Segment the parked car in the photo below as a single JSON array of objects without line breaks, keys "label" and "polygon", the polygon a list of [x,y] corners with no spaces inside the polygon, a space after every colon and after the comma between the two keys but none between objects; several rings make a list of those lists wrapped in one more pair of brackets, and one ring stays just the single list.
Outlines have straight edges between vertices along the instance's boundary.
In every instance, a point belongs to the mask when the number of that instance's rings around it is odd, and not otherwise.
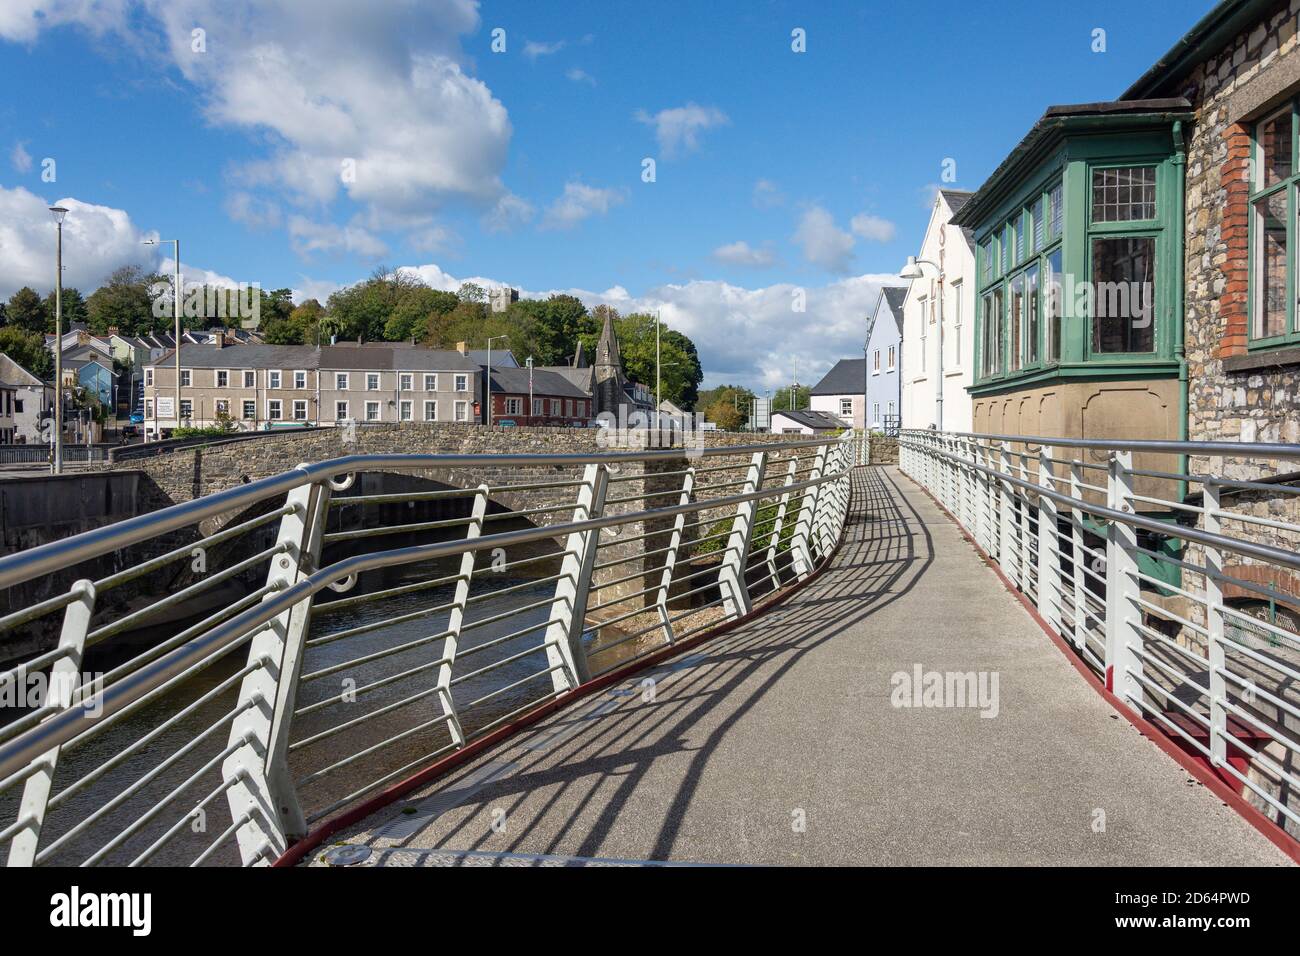
[{"label": "parked car", "polygon": [[144,415],[142,411],[132,411],[129,417],[129,422],[133,425],[139,425],[144,423]]}]

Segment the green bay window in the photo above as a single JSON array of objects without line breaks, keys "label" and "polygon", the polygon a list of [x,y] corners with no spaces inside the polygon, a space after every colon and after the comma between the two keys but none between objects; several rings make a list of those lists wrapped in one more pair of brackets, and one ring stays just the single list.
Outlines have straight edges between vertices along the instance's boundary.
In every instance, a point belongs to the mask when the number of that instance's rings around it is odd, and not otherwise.
[{"label": "green bay window", "polygon": [[1300,319],[1296,309],[1295,254],[1297,206],[1296,141],[1296,105],[1292,103],[1260,120],[1254,127],[1249,213],[1250,249],[1248,324],[1250,345],[1263,347],[1300,342]]}]

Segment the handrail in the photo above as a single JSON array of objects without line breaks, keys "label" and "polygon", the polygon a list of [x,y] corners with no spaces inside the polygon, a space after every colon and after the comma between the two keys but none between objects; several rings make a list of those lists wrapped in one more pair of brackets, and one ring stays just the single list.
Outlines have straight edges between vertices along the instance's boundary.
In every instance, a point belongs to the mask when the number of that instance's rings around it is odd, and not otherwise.
[{"label": "handrail", "polygon": [[[596,463],[618,464],[681,458],[685,451],[680,448],[552,455],[526,454],[436,454],[354,455],[299,466],[289,471],[142,515],[0,558],[0,590],[138,543],[156,535],[165,533],[281,495],[300,485],[360,471],[395,471],[423,468],[578,466]],[[699,452],[703,457],[739,455],[782,448],[815,447],[825,441],[807,440],[791,442],[708,448]]]},{"label": "handrail", "polygon": [[1276,443],[1209,441],[1182,441],[1147,439],[1092,439],[967,432],[938,432],[920,429],[908,429],[900,431],[900,437],[908,435],[916,436],[937,435],[949,438],[963,438],[1071,448],[1196,455],[1223,455],[1235,457],[1275,458],[1300,459],[1300,444]]}]

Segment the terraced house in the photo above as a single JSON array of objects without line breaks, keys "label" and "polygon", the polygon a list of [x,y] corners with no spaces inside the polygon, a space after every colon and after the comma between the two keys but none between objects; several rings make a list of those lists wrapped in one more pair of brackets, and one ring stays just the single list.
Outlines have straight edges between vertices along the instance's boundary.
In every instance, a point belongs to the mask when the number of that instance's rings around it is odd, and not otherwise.
[{"label": "terraced house", "polygon": [[219,342],[209,345],[181,345],[179,418],[175,413],[175,352],[167,352],[145,370],[145,417],[147,430],[156,434],[181,424],[202,427],[230,420],[240,431],[357,422],[476,422],[481,402],[482,372],[478,364],[462,352],[430,349],[399,343],[373,343],[323,346],[225,345]]}]

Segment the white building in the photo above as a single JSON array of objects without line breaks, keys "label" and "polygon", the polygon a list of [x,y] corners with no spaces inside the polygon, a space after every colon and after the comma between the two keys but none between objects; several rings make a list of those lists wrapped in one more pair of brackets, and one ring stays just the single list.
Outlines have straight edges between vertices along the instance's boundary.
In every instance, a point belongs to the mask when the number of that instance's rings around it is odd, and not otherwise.
[{"label": "white building", "polygon": [[841,359],[810,391],[810,410],[836,417],[844,427],[863,428],[863,410],[866,385],[864,359]]},{"label": "white building", "polygon": [[53,409],[53,388],[3,353],[0,353],[0,386],[12,392],[9,401],[9,420],[1,428],[8,431],[8,440],[2,443],[35,444],[43,442],[42,418]]},{"label": "white building", "polygon": [[[903,428],[928,428],[939,424],[939,382],[942,378],[942,428],[947,431],[971,431],[973,419],[973,402],[966,389],[973,383],[975,311],[975,262],[972,238],[961,228],[950,224],[951,219],[973,193],[956,190],[939,190],[917,259],[932,262],[943,271],[942,283],[935,267],[923,265],[923,277],[912,281],[903,306],[903,318],[901,424]],[[940,295],[942,299],[943,331],[943,355],[939,355],[939,330],[938,323]]]},{"label": "white building", "polygon": [[826,412],[813,410],[782,410],[772,412],[770,431],[775,434],[791,434],[814,435],[840,432],[847,426],[845,422],[837,416]]}]

